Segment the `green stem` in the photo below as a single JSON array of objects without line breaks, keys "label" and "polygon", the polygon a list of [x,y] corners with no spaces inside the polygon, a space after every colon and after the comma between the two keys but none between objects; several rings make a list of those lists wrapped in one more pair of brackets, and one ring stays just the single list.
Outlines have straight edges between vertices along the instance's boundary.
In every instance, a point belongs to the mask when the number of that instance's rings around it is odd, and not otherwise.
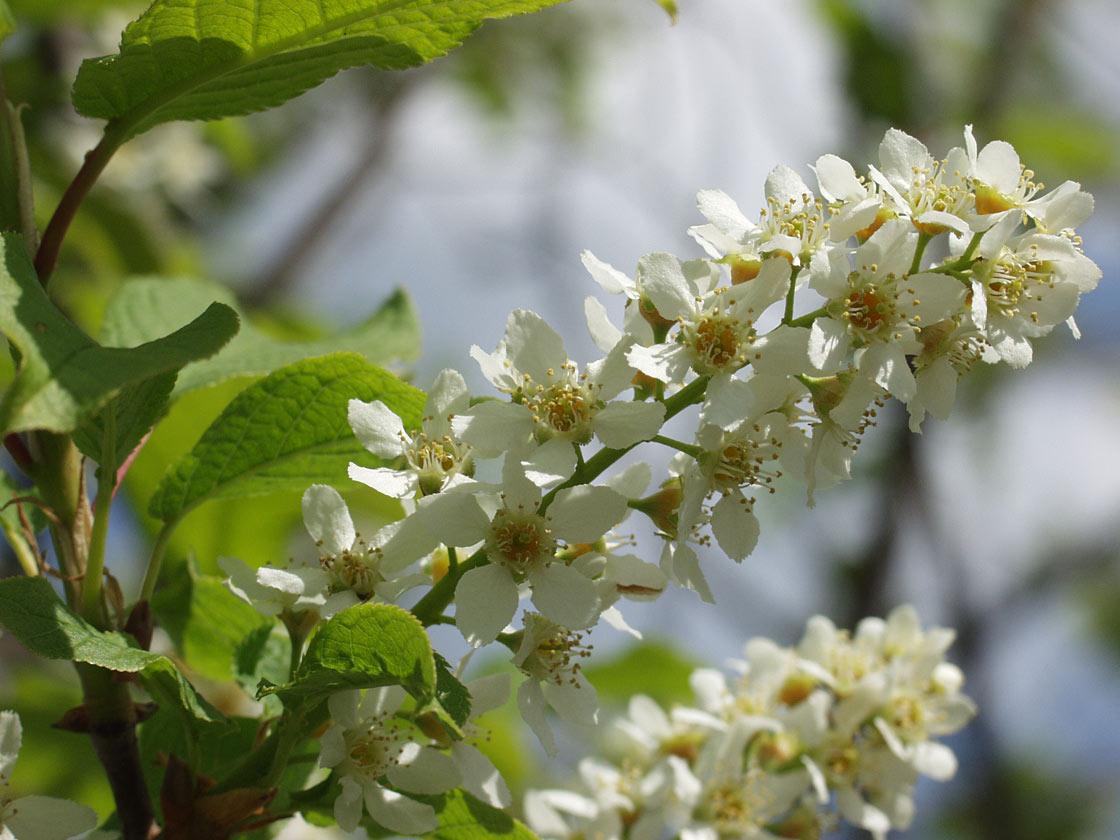
[{"label": "green stem", "polygon": [[457,564],[454,569],[449,568],[448,573],[424,596],[414,605],[411,611],[426,627],[434,623],[442,623],[444,609],[452,601],[457,583],[467,571],[485,565],[488,561],[485,551],[479,548],[470,558]]},{"label": "green stem", "polygon": [[907,274],[915,274],[920,270],[921,262],[925,249],[934,236],[924,232],[919,234],[914,256],[912,263]]},{"label": "green stem", "polygon": [[102,582],[109,520],[115,486],[116,472],[116,431],[115,427],[116,411],[114,402],[110,401],[103,413],[105,424],[101,463],[98,473],[98,486],[85,577],[83,581],[82,614],[87,621],[104,629],[106,625],[106,618],[101,605]]},{"label": "green stem", "polygon": [[162,561],[174,529],[178,523],[179,519],[173,519],[166,522],[157,536],[143,581],[139,600],[150,600],[159,577]]},{"label": "green stem", "polygon": [[39,575],[38,559],[35,555],[22,532],[15,527],[11,527],[5,522],[2,526],[9,543],[24,573],[31,578]]},{"label": "green stem", "polygon": [[701,447],[684,443],[675,439],[660,435],[651,438],[651,442],[659,443],[666,446],[689,455],[694,458],[698,458],[702,451]]},{"label": "green stem", "polygon": [[797,276],[801,267],[795,267],[791,270],[790,283],[790,287],[786,297],[785,308],[785,313],[782,321],[787,324],[791,324],[793,320],[795,291],[796,291],[796,282]]},{"label": "green stem", "polygon": [[[444,610],[451,603],[458,582],[467,571],[486,565],[489,561],[484,549],[479,549],[468,560],[461,562],[453,568],[411,609],[412,613],[426,626],[436,623],[442,623]],[[561,489],[590,482],[621,458],[637,444],[623,449],[604,448],[585,461],[572,477],[545,495],[537,511],[543,515]],[[669,419],[688,407],[701,401],[708,382],[708,377],[699,377],[665,401],[665,420]]]},{"label": "green stem", "polygon": [[971,261],[972,256],[983,238],[984,232],[980,231],[975,233],[965,251],[961,256],[959,261]]},{"label": "green stem", "polygon": [[62,241],[82,202],[116,151],[125,140],[127,135],[118,124],[108,123],[101,140],[87,155],[82,166],[64,193],[45,230],[35,260],[35,268],[41,284],[46,288],[56,266]]},{"label": "green stem", "polygon": [[828,315],[827,307],[822,307],[814,311],[801,316],[788,322],[788,325],[794,327],[802,327],[809,326],[819,317]]},{"label": "green stem", "polygon": [[449,572],[450,572],[458,568],[458,562],[457,551],[455,547],[448,547],[448,566]]}]

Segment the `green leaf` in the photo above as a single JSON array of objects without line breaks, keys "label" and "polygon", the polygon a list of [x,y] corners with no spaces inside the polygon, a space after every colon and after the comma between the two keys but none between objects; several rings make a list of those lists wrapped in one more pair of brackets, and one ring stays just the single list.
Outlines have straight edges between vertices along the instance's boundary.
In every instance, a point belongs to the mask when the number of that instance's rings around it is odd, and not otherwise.
[{"label": "green leaf", "polygon": [[441,655],[436,652],[435,657],[437,671],[436,692],[436,698],[442,707],[458,726],[464,725],[469,718],[472,705],[470,691],[452,674],[448,661]]},{"label": "green leaf", "polygon": [[264,687],[259,694],[265,695],[277,692],[304,697],[327,695],[341,690],[400,684],[417,699],[426,700],[433,696],[436,682],[435,663],[427,634],[423,626],[410,612],[394,605],[382,603],[365,603],[343,610],[321,626],[311,641],[292,682],[288,685]]},{"label": "green leaf", "polygon": [[[287,633],[276,623],[272,625],[261,625],[244,637],[235,650],[233,660],[234,681],[250,696],[254,696],[263,681],[267,684],[281,684],[289,678],[291,642]],[[282,711],[282,705],[278,697],[270,695],[263,697],[266,713],[272,715],[279,715]]]},{"label": "green leaf", "polygon": [[222,285],[185,278],[138,278],[129,281],[116,292],[107,305],[100,338],[106,346],[131,347],[173,332],[216,301],[229,306],[241,316],[241,331],[214,357],[187,365],[181,372],[175,386],[175,395],[237,377],[264,375],[282,366],[310,357],[337,351],[356,351],[375,364],[418,358],[420,350],[420,327],[415,311],[406,292],[398,290],[369,318],[351,329],[314,341],[283,341],[270,336],[246,318],[237,305],[233,294]]},{"label": "green leaf", "polygon": [[[166,411],[176,379],[175,372],[168,372],[127,386],[102,409],[81,423],[71,434],[77,447],[109,473],[115,472]],[[103,446],[109,412],[113,412],[113,427],[115,431],[114,464],[104,464]]]},{"label": "green leaf", "polygon": [[102,347],[82,332],[49,300],[40,285],[20,236],[3,234],[0,273],[0,328],[22,354],[16,379],[0,401],[0,429],[5,433],[34,429],[69,432],[127,386],[177,370],[187,363],[213,354],[234,335],[239,324],[236,314],[224,305],[214,304],[188,325],[163,338],[130,349]]},{"label": "green leaf", "polygon": [[339,353],[306,360],[284,367],[241,392],[212,424],[192,450],[169,470],[151,500],[149,511],[154,518],[172,521],[207,499],[303,489],[316,482],[348,486],[347,465],[350,460],[367,460],[371,457],[353,435],[346,416],[349,399],[380,400],[403,418],[406,427],[418,425],[424,394],[352,353]]},{"label": "green leaf", "polygon": [[123,140],[170,119],[213,119],[272,108],[316,85],[345,68],[365,64],[385,69],[399,69],[429,62],[461,44],[485,19],[537,11],[560,0],[235,0],[158,0],[123,32],[119,55],[83,61],[74,86],[73,101],[80,114],[112,121],[109,128]]},{"label": "green leaf", "polygon": [[178,576],[153,596],[152,607],[157,623],[167,631],[186,664],[200,675],[216,681],[228,681],[234,672],[234,659],[244,639],[262,628],[269,633],[276,620],[261,615],[250,605],[230,592],[217,577],[193,576],[185,565]]},{"label": "green leaf", "polygon": [[411,795],[416,799],[432,806],[439,820],[439,827],[425,836],[437,840],[536,840],[537,836],[523,824],[502,810],[495,808],[459,788],[437,796]]},{"label": "green leaf", "polygon": [[701,664],[689,659],[673,646],[663,641],[648,639],[631,645],[611,658],[600,660],[584,669],[588,680],[594,685],[604,705],[611,704],[623,707],[635,693],[647,694],[667,709],[676,702],[689,703],[692,699],[688,681],[691,674]]},{"label": "green leaf", "polygon": [[0,579],[0,622],[30,651],[45,658],[75,661],[115,671],[137,673],[146,690],[161,707],[177,710],[192,726],[200,722],[221,722],[224,717],[198,695],[176,666],[165,657],[131,646],[128,638],[121,633],[100,631],[70,610],[59,598],[44,577]]}]

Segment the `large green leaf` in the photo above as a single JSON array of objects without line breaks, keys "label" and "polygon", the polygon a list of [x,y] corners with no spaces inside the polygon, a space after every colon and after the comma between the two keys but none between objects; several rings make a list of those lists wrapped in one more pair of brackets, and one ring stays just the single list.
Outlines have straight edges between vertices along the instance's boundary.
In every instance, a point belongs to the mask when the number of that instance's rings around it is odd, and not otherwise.
[{"label": "large green leaf", "polygon": [[44,577],[0,579],[0,622],[30,651],[45,658],[75,661],[115,671],[137,673],[146,689],[161,707],[175,710],[192,726],[202,722],[220,722],[224,717],[199,696],[175,665],[166,657],[131,646],[128,637],[116,632],[102,632],[70,610],[59,598]]},{"label": "large green leaf", "polygon": [[191,322],[170,335],[131,349],[102,347],[80,330],[48,299],[40,284],[20,237],[4,233],[0,258],[0,327],[22,355],[17,376],[0,401],[0,431],[5,433],[35,429],[70,432],[127,386],[178,370],[187,363],[213,354],[234,335],[238,327],[237,315],[223,304],[213,304]]},{"label": "large green leaf", "polygon": [[260,693],[264,695],[276,692],[303,697],[325,696],[341,690],[400,684],[415,697],[426,700],[434,696],[436,681],[435,662],[427,634],[423,626],[410,612],[394,605],[383,603],[366,603],[346,609],[321,626],[310,642],[292,682],[283,686],[264,686]]},{"label": "large green leaf", "polygon": [[184,565],[172,581],[153,596],[152,607],[156,622],[167,631],[186,664],[194,671],[209,679],[227,682],[234,673],[234,660],[243,641],[255,632],[269,633],[276,620],[261,615],[250,605],[230,592],[217,577],[192,575],[189,565]]},{"label": "large green leaf", "polygon": [[439,827],[425,836],[439,840],[536,840],[537,836],[523,824],[506,813],[485,803],[463,790],[456,789],[437,796],[426,796],[414,795],[414,798],[432,805],[439,820]]},{"label": "large green leaf", "polygon": [[284,367],[241,392],[207,430],[192,450],[169,470],[151,500],[148,512],[157,519],[176,520],[204,500],[303,489],[315,482],[348,486],[347,465],[350,460],[370,457],[354,436],[347,420],[349,399],[380,400],[401,416],[407,426],[418,425],[424,394],[352,353],[339,353],[306,360]]},{"label": "large green leaf", "polygon": [[[98,463],[107,473],[114,473],[166,411],[176,379],[176,372],[169,372],[126,386],[100,410],[84,421],[73,432],[72,437],[79,450]],[[111,416],[113,435],[112,464],[105,463],[104,445]]]},{"label": "large green leaf", "polygon": [[72,93],[76,109],[83,115],[111,120],[110,128],[124,139],[165,121],[180,119],[212,119],[272,108],[316,85],[345,68],[365,64],[390,70],[424,64],[458,46],[486,19],[537,11],[561,0],[158,0],[123,32],[119,54],[83,62]]},{"label": "large green leaf", "polygon": [[216,301],[231,307],[241,315],[242,329],[221,351],[212,357],[189,365],[182,370],[175,385],[176,395],[235,377],[264,375],[284,365],[310,357],[336,351],[354,351],[377,364],[418,358],[420,348],[420,327],[415,311],[406,292],[398,290],[369,318],[349,330],[314,341],[284,341],[274,338],[256,326],[240,312],[232,293],[222,285],[185,278],[138,278],[125,283],[107,303],[100,339],[106,346],[131,347],[173,332]]}]

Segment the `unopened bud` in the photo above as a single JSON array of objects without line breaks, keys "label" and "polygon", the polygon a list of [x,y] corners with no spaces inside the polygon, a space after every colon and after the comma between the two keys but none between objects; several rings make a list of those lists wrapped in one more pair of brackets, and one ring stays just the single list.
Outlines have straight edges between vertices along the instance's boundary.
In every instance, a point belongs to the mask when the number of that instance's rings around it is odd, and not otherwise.
[{"label": "unopened bud", "polygon": [[683,498],[683,487],[680,477],[672,477],[662,484],[662,489],[655,493],[642,499],[630,501],[629,506],[647,515],[662,533],[671,538],[676,539],[677,534],[678,511]]}]

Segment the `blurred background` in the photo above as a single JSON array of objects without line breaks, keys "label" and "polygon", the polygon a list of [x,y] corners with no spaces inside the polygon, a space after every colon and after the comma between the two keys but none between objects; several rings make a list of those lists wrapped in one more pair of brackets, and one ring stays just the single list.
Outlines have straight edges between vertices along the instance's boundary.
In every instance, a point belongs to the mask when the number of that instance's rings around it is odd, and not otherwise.
[{"label": "blurred background", "polygon": [[[700,256],[685,229],[702,221],[693,199],[700,188],[722,188],[752,217],[763,204],[763,178],[778,163],[793,165],[813,185],[807,163],[830,151],[866,168],[886,127],[904,128],[941,157],[971,123],[979,141],[1007,139],[1047,186],[1078,179],[1096,198],[1096,214],[1082,229],[1085,252],[1103,268],[1104,279],[1076,316],[1084,336],[1078,343],[1063,329],[1038,342],[1030,369],[978,368],[963,383],[951,422],[926,421],[923,436],[910,435],[901,412],[885,411],[856,458],[853,482],[820,494],[814,511],[804,508],[804,488],[792,481],[757,509],[764,527],[757,550],[739,567],[713,552],[704,565],[719,602],[713,609],[683,590],[622,610],[646,641],[598,629],[590,672],[609,711],[640,690],[666,703],[688,699],[686,675],[697,664],[718,666],[755,634],[793,645],[811,613],[824,613],[843,626],[910,600],[926,622],[958,628],[951,657],[963,668],[982,715],[952,742],[962,766],[952,783],[921,785],[913,837],[1006,840],[1114,840],[1120,836],[1120,495],[1120,237],[1120,4],[1099,0],[682,0],[676,25],[653,0],[574,0],[537,15],[488,24],[458,52],[425,68],[394,74],[350,70],[275,112],[215,123],[163,125],[121,150],[73,226],[54,284],[61,302],[92,335],[110,293],[127,277],[166,272],[226,284],[259,329],[282,338],[314,339],[360,329],[401,286],[412,300],[391,299],[402,338],[395,369],[425,388],[446,365],[459,368],[480,394],[488,388],[467,355],[471,344],[493,349],[513,308],[537,310],[564,336],[569,355],[582,362],[596,357],[583,322],[583,299],[599,291],[579,263],[584,248],[629,274],[642,254],[655,250]],[[22,24],[0,53],[7,96],[24,110],[42,223],[100,131],[68,106],[68,88],[81,59],[114,51],[121,29],[143,7],[113,0],[8,0]],[[45,728],[78,697],[46,663],[25,657],[10,639],[0,638],[0,706],[21,711],[27,736],[18,782],[110,809],[103,779],[77,771],[78,738]],[[260,565],[312,550],[299,518],[298,495],[204,505],[178,530],[170,558],[212,574],[219,551]],[[145,502],[168,460],[184,452],[244,381],[235,381],[184,397],[139,456],[122,493]],[[563,760],[548,763],[508,713],[492,715],[490,750],[515,788],[563,784],[594,734],[566,730]],[[153,531],[140,506],[115,506],[110,556],[125,592],[134,591]],[[372,521],[392,510],[354,492],[347,497]],[[436,643],[461,652],[454,630]],[[204,682],[207,662],[186,662]]]}]

